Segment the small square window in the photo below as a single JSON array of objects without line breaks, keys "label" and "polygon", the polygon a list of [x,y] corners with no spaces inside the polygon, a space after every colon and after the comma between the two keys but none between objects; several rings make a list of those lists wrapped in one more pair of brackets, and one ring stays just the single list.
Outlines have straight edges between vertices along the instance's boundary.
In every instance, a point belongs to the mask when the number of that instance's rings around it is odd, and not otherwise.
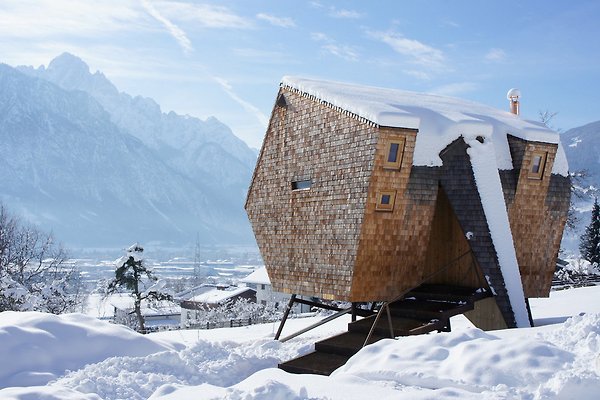
[{"label": "small square window", "polygon": [[376,211],[393,211],[396,193],[396,191],[382,191],[377,193],[377,198]]},{"label": "small square window", "polygon": [[293,181],[291,184],[292,190],[309,190],[312,184],[312,180],[300,180],[298,181]]},{"label": "small square window", "polygon": [[400,169],[403,155],[405,141],[403,137],[393,137],[395,138],[390,138],[387,144],[386,149],[384,164],[384,168],[389,169]]},{"label": "small square window", "polygon": [[531,157],[531,161],[529,170],[528,177],[532,179],[542,179],[547,156],[547,152],[534,152]]}]

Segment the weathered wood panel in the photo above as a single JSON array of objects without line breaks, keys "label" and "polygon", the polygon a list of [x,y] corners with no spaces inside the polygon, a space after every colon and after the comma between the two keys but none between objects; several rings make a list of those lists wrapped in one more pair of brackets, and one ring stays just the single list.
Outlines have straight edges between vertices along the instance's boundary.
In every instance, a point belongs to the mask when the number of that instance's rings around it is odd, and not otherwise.
[{"label": "weathered wood panel", "polygon": [[[391,299],[403,291],[417,285],[421,280],[426,249],[423,244],[427,243],[434,211],[437,188],[437,174],[423,174],[421,169],[413,169],[413,155],[417,132],[413,130],[381,127],[380,132],[363,223],[354,274],[351,298],[356,301]],[[386,158],[388,154],[387,142],[399,137],[404,139],[404,155],[399,169],[386,169]],[[383,191],[396,191],[393,211],[377,211],[377,193]],[[411,185],[411,181],[418,181],[417,185]]]},{"label": "weathered wood panel", "polygon": [[[369,183],[376,147],[378,131],[376,127],[298,93],[283,88],[279,91],[285,96],[286,107],[275,107],[248,195],[246,209],[275,290],[330,299],[348,299],[362,222],[364,217]],[[311,189],[292,190],[292,181],[311,180]]]},{"label": "weathered wood panel", "polygon": [[[503,176],[503,184],[510,222],[525,295],[527,297],[548,297],[550,289],[568,209],[569,195],[568,178],[553,177],[551,173],[558,145],[538,142],[529,142],[510,136],[511,153],[520,154],[512,161],[522,161],[514,167],[518,170],[513,172],[517,178],[517,186],[512,190],[506,175]],[[541,153],[547,155],[541,178],[532,173],[533,156]],[[554,182],[551,189],[550,182]]]},{"label": "weathered wood panel", "polygon": [[484,331],[506,329],[508,327],[501,311],[497,303],[494,298],[490,297],[476,302],[474,310],[469,311],[464,314],[473,324]]},{"label": "weathered wood panel", "polygon": [[425,261],[423,268],[423,279],[430,277],[426,283],[432,283],[476,287],[488,287],[473,256],[470,252],[470,246],[465,233],[462,229],[445,192],[440,188],[436,204],[431,233],[429,239]]}]

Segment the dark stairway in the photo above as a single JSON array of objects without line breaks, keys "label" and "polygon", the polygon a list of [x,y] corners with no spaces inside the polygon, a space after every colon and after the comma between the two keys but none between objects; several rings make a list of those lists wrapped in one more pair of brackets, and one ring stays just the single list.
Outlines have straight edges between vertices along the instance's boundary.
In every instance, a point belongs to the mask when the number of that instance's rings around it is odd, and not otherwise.
[{"label": "dark stairway", "polygon": [[[450,331],[450,326],[449,318],[473,309],[476,301],[491,295],[481,289],[457,286],[427,284],[422,285],[406,294],[402,299],[389,304],[391,323],[395,337],[424,334],[434,331]],[[306,373],[324,375],[330,375],[333,371],[346,363],[349,358],[361,349],[377,316],[373,315],[348,324],[348,331],[338,335],[315,343],[315,351],[284,363],[279,364],[279,368],[291,373]],[[380,317],[370,339],[369,344],[391,336],[390,321],[385,310]]]}]

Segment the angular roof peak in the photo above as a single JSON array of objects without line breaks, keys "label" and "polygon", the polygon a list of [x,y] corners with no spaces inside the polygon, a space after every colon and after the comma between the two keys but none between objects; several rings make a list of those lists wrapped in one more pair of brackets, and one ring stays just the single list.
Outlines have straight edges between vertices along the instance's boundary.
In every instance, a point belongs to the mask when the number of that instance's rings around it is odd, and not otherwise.
[{"label": "angular roof peak", "polygon": [[284,76],[281,85],[289,89],[295,90],[349,112],[361,118],[380,126],[409,128],[419,130],[414,156],[414,165],[425,165],[432,166],[441,165],[441,160],[438,155],[445,147],[461,135],[466,139],[473,139],[479,136],[491,139],[495,146],[498,169],[513,169],[506,137],[507,134],[526,140],[558,144],[559,149],[552,173],[568,175],[568,166],[560,143],[559,134],[539,122],[525,120],[509,112],[473,102],[445,96],[383,88],[289,76]]}]

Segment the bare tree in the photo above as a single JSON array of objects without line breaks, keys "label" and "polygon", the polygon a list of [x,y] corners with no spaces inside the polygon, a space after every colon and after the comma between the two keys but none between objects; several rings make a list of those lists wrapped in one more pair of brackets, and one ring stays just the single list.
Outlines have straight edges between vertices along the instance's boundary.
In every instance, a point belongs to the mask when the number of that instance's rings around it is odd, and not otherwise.
[{"label": "bare tree", "polygon": [[48,312],[58,314],[74,310],[83,299],[80,276],[74,265],[66,264],[67,254],[61,245],[55,242],[51,234],[46,234],[23,222],[17,217],[8,212],[4,206],[0,203],[0,311],[23,311],[32,310]]},{"label": "bare tree", "polygon": [[552,112],[548,110],[540,111],[542,110],[538,111],[538,117],[540,121],[541,122],[548,127],[554,130],[559,133],[562,133],[562,129],[558,128],[556,128],[552,125],[552,121],[557,114],[558,116],[558,112]]}]

